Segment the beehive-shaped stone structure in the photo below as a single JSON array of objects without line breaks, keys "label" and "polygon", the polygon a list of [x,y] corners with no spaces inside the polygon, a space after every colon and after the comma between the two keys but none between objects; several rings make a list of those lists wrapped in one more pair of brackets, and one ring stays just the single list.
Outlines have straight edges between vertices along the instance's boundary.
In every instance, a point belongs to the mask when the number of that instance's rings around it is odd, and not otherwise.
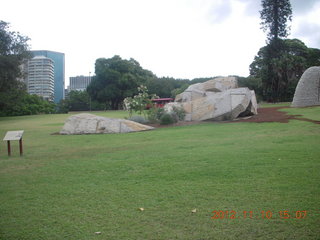
[{"label": "beehive-shaped stone structure", "polygon": [[302,107],[320,105],[320,67],[315,66],[309,68],[304,72],[299,81],[297,85],[291,107]]}]

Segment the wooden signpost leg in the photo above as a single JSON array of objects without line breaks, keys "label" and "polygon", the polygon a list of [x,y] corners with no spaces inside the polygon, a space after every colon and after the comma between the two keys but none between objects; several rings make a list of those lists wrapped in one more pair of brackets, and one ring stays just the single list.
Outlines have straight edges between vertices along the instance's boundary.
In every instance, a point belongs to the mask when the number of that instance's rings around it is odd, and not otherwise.
[{"label": "wooden signpost leg", "polygon": [[23,155],[23,151],[22,138],[19,140],[20,154],[21,157]]},{"label": "wooden signpost leg", "polygon": [[7,141],[8,155],[9,156],[11,156],[11,150],[10,141]]},{"label": "wooden signpost leg", "polygon": [[3,141],[7,141],[8,156],[11,156],[11,145],[10,141],[15,141],[19,140],[20,157],[21,156],[23,155],[23,145],[22,136],[24,132],[24,130],[20,130],[18,131],[8,131],[5,136],[3,140]]}]

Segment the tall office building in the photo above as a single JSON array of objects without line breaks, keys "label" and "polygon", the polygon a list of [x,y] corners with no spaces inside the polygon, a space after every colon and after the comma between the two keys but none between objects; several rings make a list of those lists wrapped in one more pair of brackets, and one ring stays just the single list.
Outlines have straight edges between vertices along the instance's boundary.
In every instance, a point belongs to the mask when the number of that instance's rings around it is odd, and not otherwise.
[{"label": "tall office building", "polygon": [[45,50],[35,50],[30,52],[35,56],[43,56],[52,60],[54,65],[54,102],[57,103],[61,100],[65,98],[65,69],[65,54],[63,53]]},{"label": "tall office building", "polygon": [[70,85],[69,90],[72,91],[82,91],[86,90],[87,87],[90,83],[92,78],[91,76],[78,76],[76,77],[70,77]]},{"label": "tall office building", "polygon": [[27,72],[28,72],[26,80],[27,90],[29,94],[35,94],[44,98],[50,101],[54,101],[54,62],[49,58],[42,56],[36,56],[28,61],[27,66]]}]

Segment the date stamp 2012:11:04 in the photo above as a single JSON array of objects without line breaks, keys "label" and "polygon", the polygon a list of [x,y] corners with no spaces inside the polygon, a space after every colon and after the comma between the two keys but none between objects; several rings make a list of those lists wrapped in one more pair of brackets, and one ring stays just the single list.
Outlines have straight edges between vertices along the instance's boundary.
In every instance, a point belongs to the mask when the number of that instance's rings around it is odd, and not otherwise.
[{"label": "date stamp 2012:11:04", "polygon": [[282,219],[305,219],[307,216],[307,211],[305,210],[291,211],[285,210],[274,212],[269,210],[265,211],[264,210],[259,212],[249,211],[238,211],[230,210],[232,211],[213,210],[212,213],[211,219],[264,219],[277,219],[275,218]]}]

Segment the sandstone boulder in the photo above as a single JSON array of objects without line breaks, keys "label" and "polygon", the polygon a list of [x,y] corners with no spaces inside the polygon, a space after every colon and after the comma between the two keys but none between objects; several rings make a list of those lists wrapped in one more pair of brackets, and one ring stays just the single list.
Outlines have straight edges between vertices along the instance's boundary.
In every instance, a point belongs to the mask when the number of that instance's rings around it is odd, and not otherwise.
[{"label": "sandstone boulder", "polygon": [[204,97],[206,92],[221,92],[225,91],[229,89],[233,89],[238,87],[237,81],[237,77],[220,77],[207,81],[203,83],[198,83],[190,85],[182,94],[177,95],[175,101],[179,102],[192,101],[196,99]]},{"label": "sandstone boulder", "polygon": [[320,105],[320,67],[318,67],[314,66],[309,68],[304,72],[299,81],[296,88],[292,104],[292,107],[304,107],[309,106]]},{"label": "sandstone boulder", "polygon": [[225,91],[229,89],[237,88],[238,86],[236,77],[218,77],[211,80],[201,83],[194,84],[189,86],[187,90],[190,91],[198,90],[208,92],[220,92]]},{"label": "sandstone boulder", "polygon": [[66,121],[60,133],[61,134],[69,135],[74,134],[92,134],[113,133],[124,133],[135,132],[139,131],[152,130],[153,127],[148,126],[128,120],[107,118],[85,113],[81,113],[76,115],[70,116]]},{"label": "sandstone boulder", "polygon": [[237,83],[236,78],[227,77],[229,78],[220,78],[208,81],[204,83],[200,83],[192,85],[182,93],[177,96],[174,103],[171,103],[172,106],[183,107],[186,112],[185,120],[188,121],[216,120],[216,121],[227,120],[232,120],[239,117],[243,117],[257,114],[257,104],[255,92],[246,88],[237,88]]}]

